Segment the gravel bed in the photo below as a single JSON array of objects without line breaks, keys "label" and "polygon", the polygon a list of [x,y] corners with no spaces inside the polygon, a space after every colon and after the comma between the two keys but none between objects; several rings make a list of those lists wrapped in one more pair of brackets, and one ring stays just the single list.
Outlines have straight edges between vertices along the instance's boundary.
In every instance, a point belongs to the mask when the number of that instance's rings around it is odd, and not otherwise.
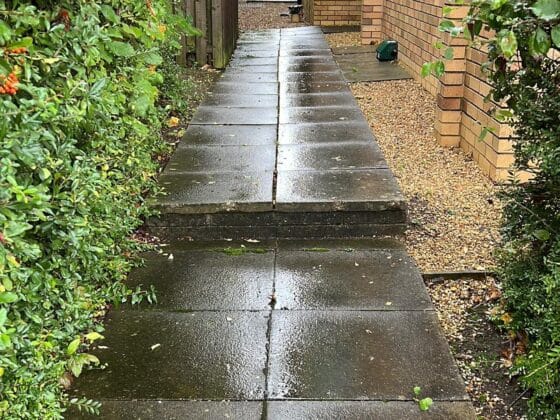
[{"label": "gravel bed", "polygon": [[466,385],[466,390],[470,395],[479,419],[504,420],[522,419],[526,410],[527,400],[515,379],[510,377],[508,369],[511,365],[511,353],[508,349],[510,340],[503,332],[499,332],[490,319],[499,307],[495,305],[501,297],[501,291],[494,278],[488,277],[483,280],[466,279],[454,280],[438,279],[427,284],[432,300],[438,312],[440,323],[449,342],[456,361]]},{"label": "gravel bed", "polygon": [[280,16],[280,14],[288,12],[288,6],[295,4],[295,2],[277,3],[257,3],[239,2],[239,27],[240,31],[257,30],[305,26],[305,23],[292,23],[290,16]]},{"label": "gravel bed", "polygon": [[325,38],[326,38],[331,48],[351,46],[360,46],[361,44],[360,32],[342,32],[338,33],[333,33],[325,34]]},{"label": "gravel bed", "polygon": [[496,197],[497,187],[480,171],[475,162],[459,150],[451,150],[439,146],[433,136],[436,106],[434,99],[414,80],[401,81],[362,83],[353,84],[352,89],[384,153],[389,165],[396,175],[409,204],[409,228],[406,234],[407,249],[414,258],[422,271],[437,271],[492,270],[494,266],[493,252],[499,240],[500,204]]}]

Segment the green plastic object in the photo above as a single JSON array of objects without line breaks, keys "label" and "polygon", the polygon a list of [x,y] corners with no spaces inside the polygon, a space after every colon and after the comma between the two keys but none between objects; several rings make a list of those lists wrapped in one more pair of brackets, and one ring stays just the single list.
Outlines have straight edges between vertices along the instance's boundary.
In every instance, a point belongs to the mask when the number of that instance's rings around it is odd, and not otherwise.
[{"label": "green plastic object", "polygon": [[398,45],[397,41],[391,40],[385,40],[378,46],[377,51],[377,59],[380,61],[395,61],[398,57]]}]

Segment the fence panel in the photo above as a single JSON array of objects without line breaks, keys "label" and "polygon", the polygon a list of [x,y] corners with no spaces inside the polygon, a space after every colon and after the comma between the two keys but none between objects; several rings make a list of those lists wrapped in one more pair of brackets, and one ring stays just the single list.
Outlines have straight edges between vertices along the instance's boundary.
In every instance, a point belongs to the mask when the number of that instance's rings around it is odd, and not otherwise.
[{"label": "fence panel", "polygon": [[[238,36],[238,0],[184,0],[183,5],[183,9],[185,14],[193,17],[193,24],[204,34],[196,38],[194,47],[196,60],[201,65],[206,64],[210,64],[217,68],[224,68],[229,61],[234,50]],[[183,41],[184,48],[179,59],[179,63],[185,63],[189,61],[184,57],[188,50],[188,39]]]}]

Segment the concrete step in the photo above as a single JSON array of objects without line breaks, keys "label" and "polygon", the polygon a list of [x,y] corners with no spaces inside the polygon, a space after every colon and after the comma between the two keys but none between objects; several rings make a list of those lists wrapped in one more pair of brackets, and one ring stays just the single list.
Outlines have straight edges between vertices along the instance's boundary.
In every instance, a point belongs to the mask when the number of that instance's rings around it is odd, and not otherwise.
[{"label": "concrete step", "polygon": [[[169,245],[165,255],[154,253],[146,255],[147,267],[133,271],[127,283],[130,287],[154,285],[158,293],[158,304],[112,309],[108,317],[105,338],[93,352],[107,365],[106,369],[85,372],[77,381],[73,395],[102,400],[104,419],[143,418],[212,418],[225,414],[238,418],[324,418],[326,412],[337,418],[411,418],[472,419],[474,415],[420,274],[399,242],[392,240],[321,240],[287,241],[283,240],[260,243],[234,242],[182,242]],[[423,417],[413,398],[415,385],[435,401],[429,417]]]},{"label": "concrete step", "polygon": [[404,231],[406,216],[405,201],[367,123],[344,80],[321,33],[315,29],[301,29],[263,34],[253,33],[243,36],[230,66],[216,84],[213,93],[199,108],[176,151],[159,180],[168,193],[154,204],[161,212],[161,217],[149,220],[150,231],[164,239],[209,239],[232,238],[364,237],[399,234]]}]

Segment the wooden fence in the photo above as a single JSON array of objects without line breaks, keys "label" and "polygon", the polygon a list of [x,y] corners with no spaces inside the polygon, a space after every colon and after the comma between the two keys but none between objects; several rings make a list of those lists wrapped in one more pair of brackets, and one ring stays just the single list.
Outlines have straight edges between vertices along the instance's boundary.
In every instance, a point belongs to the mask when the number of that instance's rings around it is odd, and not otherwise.
[{"label": "wooden fence", "polygon": [[218,69],[225,68],[234,50],[238,36],[238,0],[182,0],[184,13],[193,18],[194,26],[204,34],[193,39],[185,39],[183,51],[178,60],[183,63],[187,63],[187,55],[194,52],[196,62],[201,65],[209,64]]}]

